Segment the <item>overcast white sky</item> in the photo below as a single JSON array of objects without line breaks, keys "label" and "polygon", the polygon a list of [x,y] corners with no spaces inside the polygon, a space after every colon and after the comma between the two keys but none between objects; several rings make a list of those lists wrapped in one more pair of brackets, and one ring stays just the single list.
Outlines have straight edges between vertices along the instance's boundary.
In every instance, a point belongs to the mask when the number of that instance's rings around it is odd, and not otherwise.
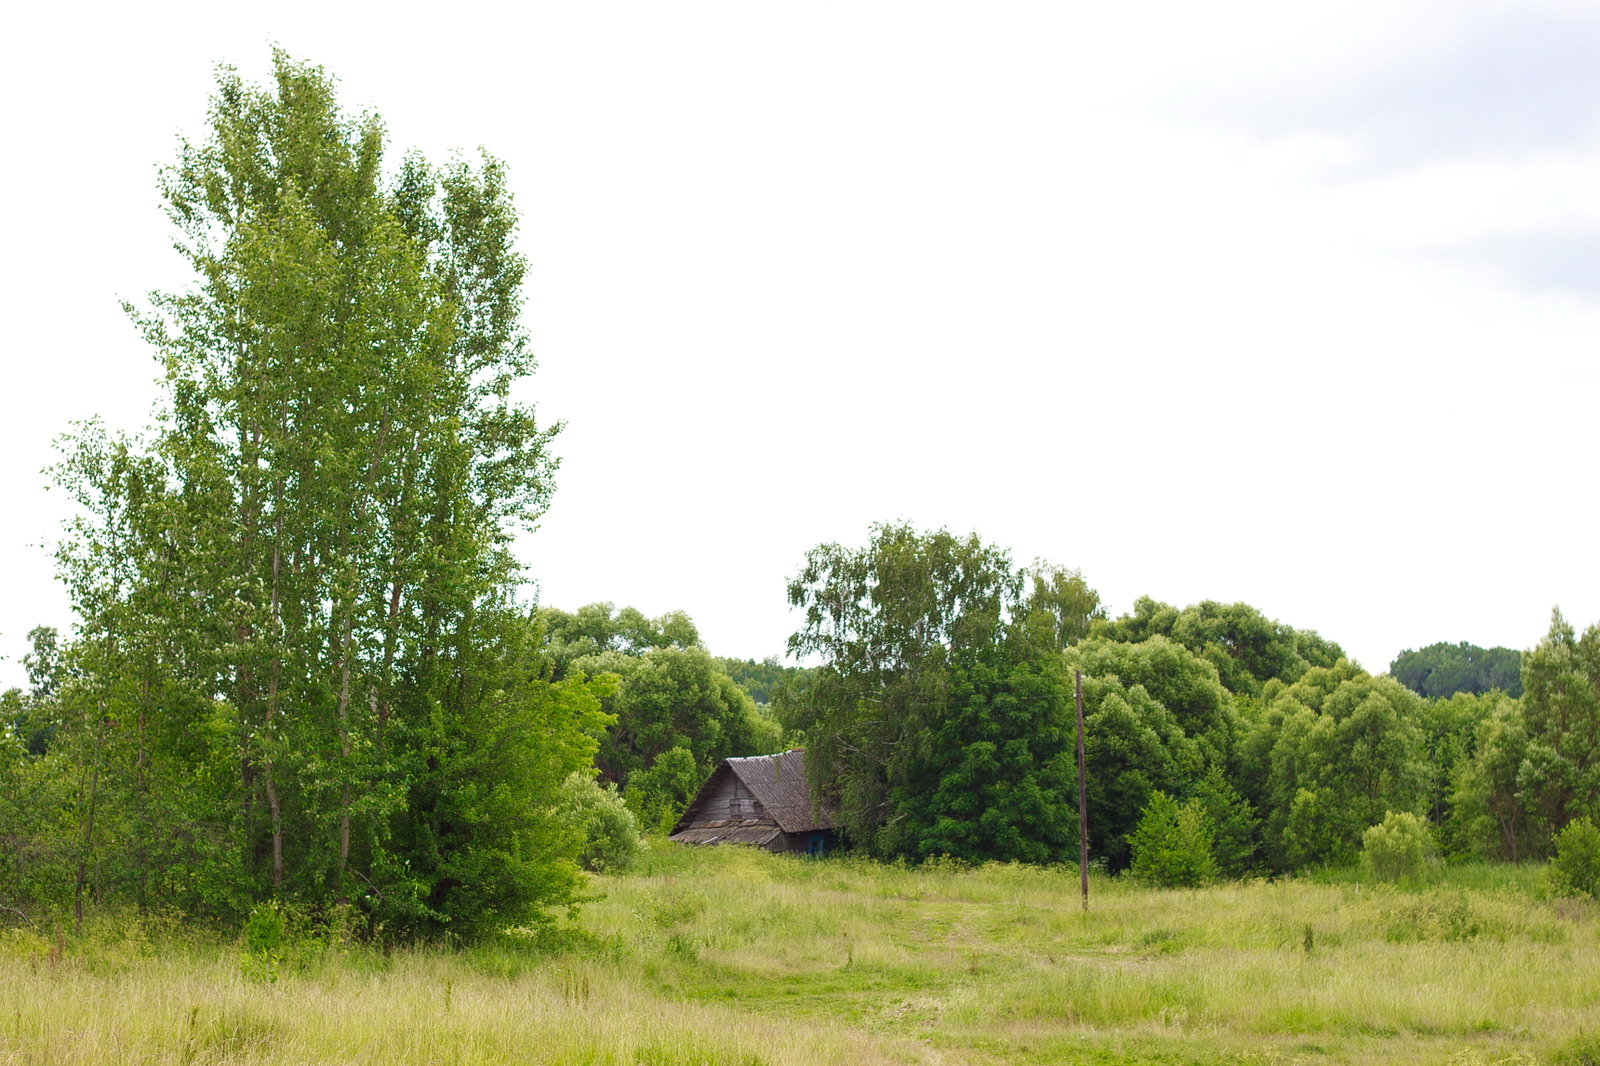
[{"label": "overcast white sky", "polygon": [[71,622],[47,554],[65,503],[44,488],[52,438],[88,415],[136,429],[157,397],[154,366],[117,302],[183,284],[153,180],[181,132],[200,135],[216,62],[262,79],[273,41],[337,74],[347,106],[381,111],[398,152],[487,148],[509,162],[531,263],[526,322],[542,364],[528,391],[545,417],[567,421],[555,507],[521,548],[547,603],[568,607],[599,600],[691,613],[714,652],[755,658],[780,651],[793,625],[783,588],[811,545],[862,542],[875,519],[977,532],[1015,552],[1080,567],[1115,612],[1145,593],[1174,603],[1237,599],[1338,640],[1369,669],[1382,670],[1399,650],[1442,640],[1530,647],[1557,603],[1580,626],[1600,620],[1595,411],[1600,347],[1600,3],[767,3],[387,5],[31,5],[8,16],[5,99],[4,415],[0,429],[0,685],[19,683],[28,627]]}]

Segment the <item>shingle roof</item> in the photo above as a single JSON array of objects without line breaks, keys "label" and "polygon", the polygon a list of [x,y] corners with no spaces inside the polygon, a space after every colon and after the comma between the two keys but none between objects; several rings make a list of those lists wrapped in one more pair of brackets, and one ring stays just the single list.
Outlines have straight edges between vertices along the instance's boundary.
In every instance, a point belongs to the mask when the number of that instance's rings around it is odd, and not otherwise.
[{"label": "shingle roof", "polygon": [[782,834],[782,830],[770,822],[747,824],[740,822],[720,825],[686,829],[675,832],[670,839],[676,842],[691,844],[741,843],[765,846],[774,838]]},{"label": "shingle roof", "polygon": [[804,762],[804,749],[792,749],[773,755],[728,758],[723,762],[752,793],[786,834],[835,828],[837,812],[830,803],[813,809]]}]

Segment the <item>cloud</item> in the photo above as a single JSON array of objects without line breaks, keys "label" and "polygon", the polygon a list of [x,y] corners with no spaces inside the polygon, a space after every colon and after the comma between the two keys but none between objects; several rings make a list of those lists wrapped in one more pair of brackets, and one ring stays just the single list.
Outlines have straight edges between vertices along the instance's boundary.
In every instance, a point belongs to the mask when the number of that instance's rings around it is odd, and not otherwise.
[{"label": "cloud", "polygon": [[1455,24],[1415,22],[1396,47],[1330,56],[1305,72],[1274,77],[1275,85],[1235,86],[1234,99],[1220,110],[1266,140],[1311,133],[1349,137],[1362,145],[1365,168],[1391,172],[1443,161],[1488,156],[1514,156],[1591,147],[1600,128],[1600,12],[1576,13],[1522,6],[1479,14],[1470,12]]},{"label": "cloud", "polygon": [[1447,253],[1450,258],[1488,265],[1503,271],[1518,288],[1531,293],[1566,293],[1589,298],[1600,298],[1600,228],[1587,228],[1569,231],[1550,231],[1500,236],[1481,240]]}]

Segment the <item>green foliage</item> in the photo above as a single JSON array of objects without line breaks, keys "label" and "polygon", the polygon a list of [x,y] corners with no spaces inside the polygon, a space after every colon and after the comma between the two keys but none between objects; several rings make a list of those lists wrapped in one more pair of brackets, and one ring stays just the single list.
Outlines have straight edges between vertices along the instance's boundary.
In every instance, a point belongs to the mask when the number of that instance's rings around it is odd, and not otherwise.
[{"label": "green foliage", "polygon": [[1180,805],[1163,791],[1154,791],[1135,830],[1128,838],[1131,851],[1130,874],[1141,881],[1164,887],[1196,887],[1216,880],[1220,872],[1216,858],[1214,830],[1205,805],[1196,799]]},{"label": "green foliage", "polygon": [[646,769],[636,771],[632,776],[625,795],[629,805],[638,815],[641,823],[649,829],[663,833],[669,832],[695,795],[706,775],[690,750],[680,746],[665,751]]},{"label": "green foliage", "polygon": [[1440,888],[1426,893],[1399,895],[1382,916],[1387,940],[1399,943],[1459,942],[1491,937],[1503,940],[1510,924],[1498,921],[1474,900],[1473,896],[1459,889]]},{"label": "green foliage", "polygon": [[1407,687],[1425,697],[1445,698],[1458,693],[1478,694],[1499,690],[1514,698],[1521,697],[1523,690],[1520,674],[1520,652],[1502,647],[1486,649],[1464,642],[1453,644],[1440,642],[1417,650],[1406,649],[1390,664],[1389,673]]},{"label": "green foliage", "polygon": [[31,757],[16,736],[0,734],[0,839],[6,843],[0,850],[0,908],[38,915],[59,910],[71,894],[74,859],[79,852],[72,818],[77,780],[74,767],[61,752]]},{"label": "green foliage", "polygon": [[767,704],[756,704],[746,713],[750,751],[742,754],[770,754],[784,751],[799,745],[790,743],[774,708]]},{"label": "green foliage", "polygon": [[1332,668],[1344,655],[1339,646],[1307,630],[1298,630],[1267,618],[1256,609],[1244,603],[1224,604],[1208,600],[1182,609],[1142,596],[1135,603],[1132,614],[1094,624],[1090,634],[1123,643],[1139,643],[1160,634],[1212,663],[1226,689],[1238,695],[1256,695],[1269,679],[1292,684],[1313,667]]},{"label": "green foliage", "polygon": [[1527,754],[1527,732],[1521,702],[1492,696],[1482,698],[1492,703],[1488,714],[1475,729],[1473,755],[1457,762],[1450,799],[1451,811],[1446,829],[1457,848],[1466,854],[1514,862],[1545,853],[1548,843],[1548,827],[1531,815],[1523,801],[1519,776]]},{"label": "green foliage", "polygon": [[576,859],[585,870],[598,873],[624,873],[634,868],[646,845],[639,832],[638,821],[612,783],[597,781],[591,773],[578,771],[570,774],[563,783],[558,809],[559,820],[579,833],[583,842]]},{"label": "green foliage", "polygon": [[1093,624],[1105,618],[1106,613],[1097,591],[1090,587],[1080,570],[1068,568],[1037,559],[1025,572],[1030,587],[1024,607],[1031,627],[1041,624],[1048,628],[1052,639],[1059,647],[1067,647],[1080,641],[1088,635]]},{"label": "green foliage", "polygon": [[1261,699],[1244,722],[1237,751],[1244,791],[1264,814],[1266,852],[1270,865],[1284,868],[1354,861],[1365,828],[1382,820],[1386,811],[1425,812],[1429,796],[1429,775],[1422,731],[1417,725],[1423,701],[1390,677],[1372,677],[1344,659],[1333,668],[1311,668],[1293,686],[1270,680],[1263,688]]},{"label": "green foliage", "polygon": [[63,674],[62,649],[58,631],[54,627],[38,626],[29,631],[27,638],[30,644],[30,651],[24,657],[23,662],[29,682],[29,695],[36,700],[50,700],[59,689]]},{"label": "green foliage", "polygon": [[[1142,685],[1101,669],[1108,661],[1148,665],[1148,659],[1136,654],[1126,657],[1123,648],[1092,639],[1066,651],[1063,662],[1068,671],[1082,669],[1085,712],[1085,750],[1091,854],[1106,861],[1112,871],[1124,869],[1130,860],[1127,835],[1134,830],[1153,790],[1160,789],[1171,795],[1181,794],[1205,771],[1205,754],[1200,744],[1186,735],[1177,718]],[[1075,821],[1075,780],[1069,787]],[[1075,766],[1066,771],[1075,777]]]},{"label": "green foliage", "polygon": [[576,660],[604,656],[609,660],[619,656],[640,657],[654,649],[676,648],[682,650],[699,648],[701,644],[697,629],[687,613],[674,610],[651,620],[634,607],[615,608],[612,603],[596,603],[583,606],[570,613],[554,608],[542,608],[536,615],[544,630],[548,655],[557,678],[564,676]]},{"label": "green foliage", "polygon": [[1059,670],[1046,661],[1007,661],[1006,650],[972,664],[950,664],[939,719],[932,725],[928,749],[908,770],[907,779],[889,790],[889,806],[904,818],[879,830],[880,845],[886,852],[924,857],[942,855],[965,861],[1056,862],[1076,838],[1069,801],[1071,785],[1066,693]]},{"label": "green foliage", "polygon": [[286,923],[281,904],[275,901],[258,904],[251,909],[242,932],[243,949],[241,963],[246,979],[267,983],[275,983],[280,976],[283,964],[286,933]]},{"label": "green foliage", "polygon": [[1183,646],[1158,635],[1136,644],[1115,642],[1100,638],[1089,639],[1076,648],[1085,675],[1104,679],[1117,678],[1124,686],[1139,686],[1167,711],[1186,737],[1194,741],[1207,763],[1222,763],[1233,748],[1236,719],[1233,698],[1220,681],[1215,667]]},{"label": "green foliage", "polygon": [[1484,722],[1500,708],[1514,703],[1505,693],[1495,690],[1481,695],[1459,693],[1446,698],[1425,700],[1418,709],[1415,720],[1423,735],[1424,761],[1428,775],[1428,818],[1443,834],[1442,845],[1447,853],[1454,855],[1474,854],[1475,850],[1454,808],[1456,783],[1464,767],[1471,763],[1477,750],[1479,732]]},{"label": "green foliage", "polygon": [[595,760],[603,775],[627,791],[636,772],[650,768],[664,752],[680,747],[688,750],[703,773],[726,757],[768,753],[758,750],[758,743],[773,741],[772,729],[751,699],[703,648],[656,647],[636,656],[612,651],[572,660],[571,671],[594,675],[614,672],[620,679],[605,708],[616,720],[603,737]]},{"label": "green foliage", "polygon": [[27,633],[30,651],[23,656],[23,663],[29,682],[28,691],[13,688],[0,694],[0,730],[5,730],[20,741],[31,755],[42,755],[47,751],[60,725],[56,700],[65,676],[64,649],[57,629],[38,625]]},{"label": "green foliage", "polygon": [[1363,832],[1360,860],[1363,871],[1379,880],[1396,881],[1418,877],[1438,856],[1432,828],[1426,820],[1413,813],[1389,811],[1381,823],[1370,827]]},{"label": "green foliage", "polygon": [[1258,851],[1260,822],[1251,806],[1229,782],[1219,766],[1212,765],[1194,790],[1193,801],[1203,808],[1212,828],[1218,873],[1223,877],[1240,878],[1251,869]]},{"label": "green foliage", "polygon": [[[603,776],[650,810],[644,824],[653,828],[676,803],[676,785],[662,792],[664,782],[675,781],[677,770],[665,771],[643,789],[633,788],[634,775],[650,770],[665,753],[679,747],[687,751],[698,769],[687,775],[700,779],[722,758],[769,753],[783,748],[783,731],[775,716],[757,704],[746,689],[729,674],[729,665],[739,662],[711,657],[702,646],[690,616],[678,610],[651,620],[636,609],[598,602],[569,613],[546,607],[536,616],[545,633],[545,651],[556,677],[614,675],[616,686],[603,707],[615,720],[602,734],[595,762]],[[757,668],[774,684],[793,674],[772,660],[764,664],[742,664]]]},{"label": "green foliage", "polygon": [[1522,706],[1527,745],[1517,775],[1518,793],[1531,818],[1557,832],[1575,817],[1600,818],[1600,624],[1590,626],[1580,637],[1557,610],[1546,638],[1523,658],[1522,677],[1526,689]]},{"label": "green foliage", "polygon": [[1028,604],[1024,578],[1004,551],[978,539],[887,524],[874,526],[869,544],[859,549],[830,543],[814,548],[789,588],[790,603],[804,612],[803,628],[788,641],[791,656],[819,655],[823,662],[806,686],[781,704],[785,727],[805,737],[813,791],[838,800],[848,837],[879,852],[921,858],[944,853],[963,860],[1012,859],[1041,862],[1065,859],[1076,842],[1070,720],[1070,678],[1059,661],[1061,615]]},{"label": "green foliage", "polygon": [[516,222],[503,167],[492,158],[431,168],[417,155],[386,169],[381,121],[340,111],[330,76],[278,53],[269,89],[221,72],[204,141],[186,144],[161,184],[194,283],[133,315],[161,360],[166,394],[150,441],[115,436],[88,422],[66,444],[55,477],[79,508],[56,557],[78,616],[77,640],[34,668],[60,726],[45,757],[63,760],[65,828],[32,834],[71,866],[74,904],[116,899],[238,919],[263,899],[324,908],[348,900],[387,935],[469,934],[532,920],[580,892],[575,838],[550,815],[564,777],[590,763],[610,681],[549,680],[540,629],[513,600],[521,569],[508,550],[516,528],[538,519],[552,492],[552,434],[511,391],[534,367],[518,321],[525,264],[513,245]]},{"label": "green foliage", "polygon": [[1452,845],[1464,853],[1517,861],[1549,855],[1557,834],[1576,817],[1600,818],[1600,626],[1592,626],[1580,636],[1556,610],[1546,637],[1522,658],[1522,677],[1527,689],[1519,702],[1497,692],[1478,697],[1454,696],[1450,704],[1476,699],[1478,719],[1470,752],[1456,761],[1450,796],[1452,811],[1445,830]]},{"label": "green foliage", "polygon": [[1573,820],[1555,838],[1555,853],[1547,869],[1548,880],[1553,894],[1600,898],[1600,831],[1586,815]]},{"label": "green foliage", "polygon": [[484,611],[452,651],[433,719],[417,729],[416,741],[425,754],[409,787],[404,807],[391,817],[392,840],[375,857],[373,886],[357,897],[377,921],[402,930],[470,937],[543,920],[543,906],[572,902],[583,887],[574,859],[582,838],[558,813],[563,784],[573,771],[588,767],[595,747],[593,736],[606,725],[600,702],[610,686],[578,677],[546,682],[533,628],[522,619]]},{"label": "green foliage", "polygon": [[1350,854],[1350,847],[1329,809],[1335,802],[1311,790],[1299,788],[1291,800],[1283,822],[1278,849],[1283,865],[1296,869],[1346,861]]},{"label": "green foliage", "polygon": [[720,658],[716,660],[735,683],[745,690],[758,705],[772,704],[775,691],[785,686],[803,685],[812,672],[806,668],[785,666],[780,663],[777,656],[770,656],[761,661]]}]

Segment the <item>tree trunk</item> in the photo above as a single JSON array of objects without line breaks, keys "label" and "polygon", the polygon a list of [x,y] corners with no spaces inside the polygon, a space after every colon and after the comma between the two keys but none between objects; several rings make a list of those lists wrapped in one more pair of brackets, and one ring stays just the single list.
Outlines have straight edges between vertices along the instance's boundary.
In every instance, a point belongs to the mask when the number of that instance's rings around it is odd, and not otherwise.
[{"label": "tree trunk", "polygon": [[[351,750],[351,742],[348,719],[350,692],[350,650],[352,623],[347,611],[343,640],[341,682],[338,709],[338,717],[341,736],[341,754],[345,761],[344,772],[349,773],[348,762]],[[339,891],[342,897],[347,877],[350,836],[350,809],[351,787],[347,776],[341,792],[341,811],[339,835]]]},{"label": "tree trunk", "polygon": [[103,699],[98,706],[98,716],[95,760],[90,773],[89,795],[83,836],[76,871],[74,890],[75,930],[81,934],[83,918],[83,894],[86,883],[87,860],[92,844],[98,794],[98,781],[103,750],[103,735],[105,719],[105,707]]}]

